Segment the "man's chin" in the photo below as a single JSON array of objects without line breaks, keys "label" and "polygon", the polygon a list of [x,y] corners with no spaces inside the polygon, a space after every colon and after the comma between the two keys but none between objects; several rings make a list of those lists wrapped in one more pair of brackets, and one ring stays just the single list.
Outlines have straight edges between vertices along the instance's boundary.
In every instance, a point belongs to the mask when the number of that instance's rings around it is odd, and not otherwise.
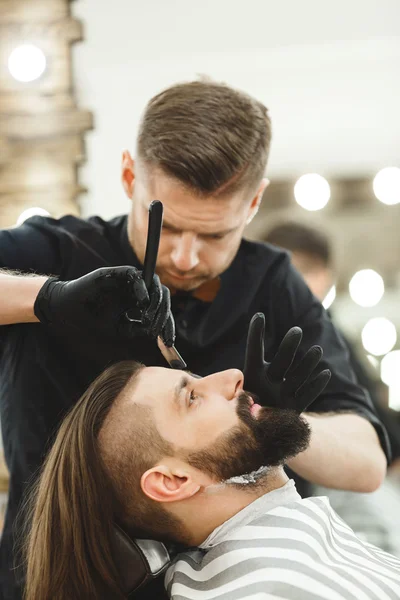
[{"label": "man's chin", "polygon": [[186,278],[179,278],[169,274],[170,273],[163,273],[160,279],[162,283],[172,291],[180,291],[191,292],[197,289],[202,285],[208,280],[206,277]]}]

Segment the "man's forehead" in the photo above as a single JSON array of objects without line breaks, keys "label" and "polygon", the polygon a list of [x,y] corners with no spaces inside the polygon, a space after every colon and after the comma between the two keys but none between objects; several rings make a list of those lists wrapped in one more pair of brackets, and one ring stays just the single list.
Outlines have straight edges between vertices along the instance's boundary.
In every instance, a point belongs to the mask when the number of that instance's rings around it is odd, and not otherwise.
[{"label": "man's forehead", "polygon": [[143,368],[139,376],[139,383],[141,380],[142,383],[154,380],[154,378],[160,381],[168,382],[172,385],[178,380],[184,377],[189,378],[201,379],[203,377],[189,370],[174,369],[167,367],[150,366]]},{"label": "man's forehead", "polygon": [[165,400],[175,397],[178,389],[183,389],[189,385],[193,379],[201,379],[202,377],[190,371],[184,371],[175,369],[160,367],[145,367],[140,374],[135,390],[133,390],[134,401],[139,404],[145,404],[147,405],[156,403],[162,396]]},{"label": "man's forehead", "polygon": [[183,372],[181,371],[168,368],[151,366],[152,367],[145,367],[140,374],[137,383],[133,392],[135,402],[142,404],[148,404],[159,398],[161,394],[168,395],[172,393],[175,385],[182,378]]},{"label": "man's forehead", "polygon": [[178,369],[172,369],[168,367],[148,366],[143,369],[141,375],[141,379],[146,378],[153,378],[153,377],[170,379],[172,381],[180,376],[180,375],[185,372]]},{"label": "man's forehead", "polygon": [[219,218],[224,221],[230,218],[239,217],[247,209],[246,196],[246,190],[240,190],[225,196],[215,196],[211,194],[207,197],[200,195],[177,180],[165,174],[159,170],[155,169],[150,176],[143,178],[142,183],[147,193],[140,194],[144,208],[148,210],[149,203],[156,198],[162,200],[164,207],[164,218],[172,221],[190,219],[191,213],[199,224],[206,225],[209,220],[214,221]]}]

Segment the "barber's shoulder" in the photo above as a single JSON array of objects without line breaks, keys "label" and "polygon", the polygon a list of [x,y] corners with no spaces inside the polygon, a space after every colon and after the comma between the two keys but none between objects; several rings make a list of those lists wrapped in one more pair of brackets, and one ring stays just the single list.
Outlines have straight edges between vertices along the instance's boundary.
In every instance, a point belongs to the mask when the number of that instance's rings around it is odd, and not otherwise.
[{"label": "barber's shoulder", "polygon": [[59,218],[36,216],[31,217],[24,222],[24,226],[32,227],[36,229],[58,231],[67,233],[78,236],[90,233],[102,235],[115,230],[119,230],[125,225],[127,217],[126,215],[119,216],[107,221],[98,216],[93,216],[86,219],[74,215],[68,214]]},{"label": "barber's shoulder", "polygon": [[76,216],[67,214],[59,218],[47,217],[37,215],[30,218],[25,221],[22,226],[24,228],[32,228],[39,231],[58,234],[62,234],[63,232],[71,234],[78,234],[82,231],[93,229],[93,225],[90,223],[90,219],[86,220]]},{"label": "barber's shoulder", "polygon": [[[40,234],[42,238],[52,245],[58,255],[62,265],[62,272],[66,278],[74,278],[100,267],[120,264],[124,259],[121,243],[122,236],[127,220],[127,214],[107,221],[98,216],[93,216],[86,219],[71,215],[65,215],[58,219],[36,216],[28,220],[23,224],[27,229]],[[66,268],[67,273],[63,273]]]},{"label": "barber's shoulder", "polygon": [[122,229],[126,226],[127,215],[125,215],[108,220],[105,220],[98,216],[93,216],[85,219],[74,215],[65,215],[60,218],[56,219],[49,217],[34,217],[28,220],[27,224],[48,234],[61,238],[68,238],[72,243],[74,239],[79,247],[82,243],[94,249],[102,249],[111,248],[120,243]]},{"label": "barber's shoulder", "polygon": [[270,276],[275,271],[289,270],[290,266],[290,256],[288,252],[266,242],[243,239],[239,251],[241,253],[244,260],[248,265],[254,265],[257,269],[266,273]]}]

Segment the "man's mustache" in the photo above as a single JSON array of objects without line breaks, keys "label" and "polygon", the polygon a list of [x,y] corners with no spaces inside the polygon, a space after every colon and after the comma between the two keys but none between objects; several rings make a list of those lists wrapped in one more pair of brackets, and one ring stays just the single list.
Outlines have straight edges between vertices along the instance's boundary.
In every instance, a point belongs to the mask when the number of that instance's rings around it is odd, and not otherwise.
[{"label": "man's mustache", "polygon": [[[261,404],[257,395],[247,392],[244,389],[238,396],[237,401],[236,412],[241,421],[245,423],[252,428],[257,423],[259,427],[265,419],[269,417],[270,413],[277,410]],[[253,404],[259,404],[261,408],[255,420],[251,412],[251,408]]]},{"label": "man's mustache", "polygon": [[244,412],[250,412],[251,407],[254,403],[258,403],[258,397],[243,390],[238,396],[237,401],[237,405],[236,409],[239,416]]}]

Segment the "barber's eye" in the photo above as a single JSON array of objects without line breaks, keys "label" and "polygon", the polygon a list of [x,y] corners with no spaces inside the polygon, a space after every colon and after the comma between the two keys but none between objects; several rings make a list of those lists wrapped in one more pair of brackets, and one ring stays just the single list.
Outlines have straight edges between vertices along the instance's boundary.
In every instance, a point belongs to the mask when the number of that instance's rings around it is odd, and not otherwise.
[{"label": "barber's eye", "polygon": [[197,397],[194,391],[192,391],[190,392],[189,401],[189,408],[197,398]]},{"label": "barber's eye", "polygon": [[222,240],[227,236],[224,234],[211,234],[204,236],[207,240],[215,241],[218,240]]}]

